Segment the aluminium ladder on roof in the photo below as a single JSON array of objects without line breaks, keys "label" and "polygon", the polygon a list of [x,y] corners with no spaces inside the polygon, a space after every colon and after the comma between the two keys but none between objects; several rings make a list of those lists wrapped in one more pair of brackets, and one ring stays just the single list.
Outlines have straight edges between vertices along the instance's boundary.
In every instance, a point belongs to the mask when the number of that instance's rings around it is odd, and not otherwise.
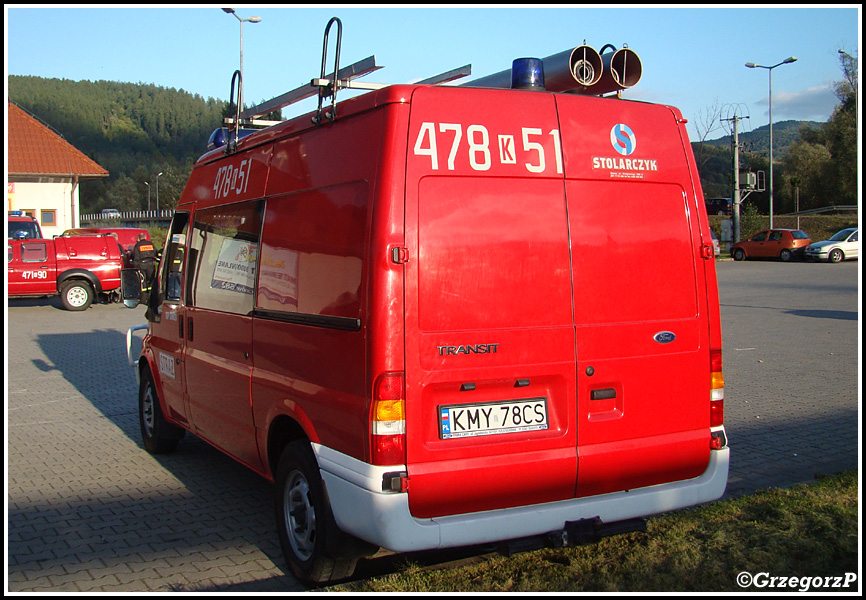
[{"label": "aluminium ladder on roof", "polygon": [[[241,123],[256,126],[269,126],[279,122],[275,121],[260,120],[256,118],[319,94],[319,104],[316,114],[313,118],[313,123],[320,124],[323,114],[322,107],[323,99],[330,96],[332,100],[330,112],[324,113],[330,121],[336,119],[336,94],[339,89],[378,90],[391,84],[358,82],[356,79],[382,68],[376,61],[375,56],[371,56],[341,69],[339,67],[342,25],[338,18],[334,16],[328,23],[324,36],[322,67],[320,77],[283,94],[245,110],[237,110],[234,118],[229,116],[225,120],[226,124],[233,125],[236,133]],[[471,65],[466,65],[414,83],[418,85],[436,85],[449,82],[471,74]],[[325,69],[327,55],[328,33],[331,25],[336,22],[338,26],[338,32],[334,70],[326,76]],[[237,71],[232,80],[231,104],[234,95],[234,79],[241,76]]]}]

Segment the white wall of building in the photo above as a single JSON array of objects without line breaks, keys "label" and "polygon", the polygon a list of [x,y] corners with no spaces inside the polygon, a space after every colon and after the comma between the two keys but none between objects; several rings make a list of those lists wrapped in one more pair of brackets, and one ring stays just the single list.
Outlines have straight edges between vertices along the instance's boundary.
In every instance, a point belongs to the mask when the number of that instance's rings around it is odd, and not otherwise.
[{"label": "white wall of building", "polygon": [[79,186],[75,186],[74,191],[71,178],[43,178],[38,182],[17,182],[11,183],[7,186],[8,198],[8,209],[25,211],[35,217],[39,222],[45,237],[49,238],[75,226],[72,222],[73,202],[77,226],[79,214]]}]

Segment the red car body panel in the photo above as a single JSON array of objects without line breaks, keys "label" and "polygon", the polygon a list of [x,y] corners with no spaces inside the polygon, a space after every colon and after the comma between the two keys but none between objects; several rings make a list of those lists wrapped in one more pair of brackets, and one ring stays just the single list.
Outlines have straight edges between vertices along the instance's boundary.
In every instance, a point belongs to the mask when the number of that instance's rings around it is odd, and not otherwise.
[{"label": "red car body panel", "polygon": [[144,235],[145,239],[150,240],[150,235],[148,230],[143,228],[125,227],[86,227],[82,228],[70,229],[63,232],[62,236],[95,235],[93,234],[113,235],[124,251],[124,263],[126,267],[132,267],[132,257],[133,249],[140,235]]}]

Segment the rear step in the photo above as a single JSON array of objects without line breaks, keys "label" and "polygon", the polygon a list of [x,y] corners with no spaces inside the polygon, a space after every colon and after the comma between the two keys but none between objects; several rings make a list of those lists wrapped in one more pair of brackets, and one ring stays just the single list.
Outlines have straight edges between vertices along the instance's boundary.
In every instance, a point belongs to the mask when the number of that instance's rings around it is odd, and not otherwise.
[{"label": "rear step", "polygon": [[576,521],[566,522],[564,529],[536,536],[505,541],[498,544],[498,552],[506,557],[517,553],[535,550],[547,547],[557,548],[593,544],[605,537],[639,531],[646,532],[647,528],[646,520],[639,518],[605,524],[598,516],[590,519],[583,519]]}]

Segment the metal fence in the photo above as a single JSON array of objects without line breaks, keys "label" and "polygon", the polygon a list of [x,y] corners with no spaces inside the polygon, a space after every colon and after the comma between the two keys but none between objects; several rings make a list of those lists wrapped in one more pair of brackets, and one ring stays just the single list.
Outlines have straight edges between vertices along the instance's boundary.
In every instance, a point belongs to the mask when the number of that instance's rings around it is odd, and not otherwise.
[{"label": "metal fence", "polygon": [[174,209],[159,209],[161,210],[137,211],[124,211],[117,213],[105,214],[107,213],[95,213],[81,214],[79,220],[82,226],[86,225],[115,225],[119,222],[125,224],[160,223],[168,223],[172,218],[174,213]]}]

